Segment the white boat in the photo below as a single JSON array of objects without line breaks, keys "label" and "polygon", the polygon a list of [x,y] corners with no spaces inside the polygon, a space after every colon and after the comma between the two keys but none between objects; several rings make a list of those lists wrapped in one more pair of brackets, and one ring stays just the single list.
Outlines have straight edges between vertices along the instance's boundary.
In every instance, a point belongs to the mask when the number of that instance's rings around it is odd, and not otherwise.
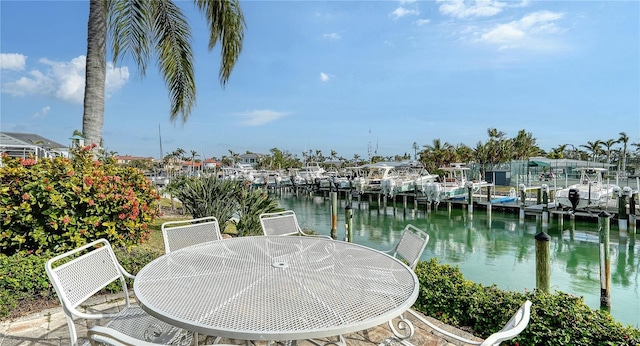
[{"label": "white boat", "polygon": [[405,162],[395,165],[393,174],[390,172],[387,177],[382,179],[381,184],[381,189],[383,193],[392,197],[398,194],[408,192],[416,192],[421,190],[424,185],[431,182],[435,182],[438,176],[433,174],[429,174],[419,163],[413,162]]},{"label": "white boat", "polygon": [[488,182],[481,180],[469,180],[467,174],[470,168],[459,163],[455,163],[450,166],[439,168],[444,172],[444,176],[440,177],[438,182],[429,182],[424,184],[421,190],[426,197],[428,201],[434,202],[438,202],[450,199],[463,199],[467,198],[470,186],[472,190],[472,193],[477,193],[482,187],[490,185]]},{"label": "white boat", "polygon": [[356,175],[352,181],[353,185],[357,191],[361,193],[370,192],[380,192],[382,188],[381,183],[384,180],[397,175],[397,173],[394,169],[394,167],[386,163],[376,163],[372,164],[367,164],[352,168]]},{"label": "white boat", "polygon": [[571,208],[572,210],[602,207],[606,207],[608,202],[613,196],[613,190],[619,186],[616,185],[603,183],[603,176],[608,170],[604,168],[582,167],[576,169],[580,174],[580,180],[578,184],[571,185],[564,189],[558,190],[556,194],[556,202],[565,207]]},{"label": "white boat", "polygon": [[299,177],[303,179],[307,185],[312,185],[321,179],[325,178],[325,170],[321,167],[319,163],[315,162],[309,162],[297,172]]}]

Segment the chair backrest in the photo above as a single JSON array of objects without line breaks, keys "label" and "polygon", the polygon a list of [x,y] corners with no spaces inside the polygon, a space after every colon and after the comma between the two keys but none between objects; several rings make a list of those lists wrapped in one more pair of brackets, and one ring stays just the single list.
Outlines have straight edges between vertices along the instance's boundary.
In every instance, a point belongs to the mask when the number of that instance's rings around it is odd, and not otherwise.
[{"label": "chair backrest", "polygon": [[429,240],[429,235],[422,230],[410,224],[408,224],[403,231],[400,239],[393,250],[392,255],[397,257],[398,255],[409,263],[410,268],[414,270]]},{"label": "chair backrest", "polygon": [[[108,327],[100,326],[95,326],[88,330],[88,338],[91,345],[96,346],[104,346],[102,345],[111,346],[160,346],[166,344],[159,344],[146,341],[131,337],[117,330]],[[219,344],[215,344],[218,346],[233,346],[235,345]]]},{"label": "chair backrest", "polygon": [[298,235],[303,233],[300,228],[294,211],[288,209],[288,211],[269,213],[264,213],[259,216],[261,225],[264,235]]},{"label": "chair backrest", "polygon": [[99,313],[86,313],[78,310],[77,307],[110,283],[119,279],[121,284],[123,296],[127,307],[130,305],[128,289],[124,277],[125,272],[120,265],[108,241],[104,239],[99,239],[83,246],[56,256],[48,260],[45,265],[46,272],[62,304],[69,330],[72,345],[76,345],[77,337],[73,316],[90,319],[108,318],[111,314]]},{"label": "chair backrest", "polygon": [[532,301],[527,300],[516,312],[512,317],[505,325],[502,330],[491,335],[480,345],[485,346],[498,346],[502,341],[506,341],[514,338],[522,332],[527,326],[529,324]]},{"label": "chair backrest", "polygon": [[[83,302],[113,281],[120,279],[127,298],[128,297],[127,286],[119,264],[109,242],[103,238],[47,260],[45,269],[63,306],[72,311]],[[60,262],[69,258],[74,258],[69,261],[55,267],[56,262]]]},{"label": "chair backrest", "polygon": [[161,227],[165,248],[165,253],[167,253],[189,246],[209,241],[220,240],[222,239],[221,233],[218,221],[215,217],[211,216],[202,218],[164,222]]}]

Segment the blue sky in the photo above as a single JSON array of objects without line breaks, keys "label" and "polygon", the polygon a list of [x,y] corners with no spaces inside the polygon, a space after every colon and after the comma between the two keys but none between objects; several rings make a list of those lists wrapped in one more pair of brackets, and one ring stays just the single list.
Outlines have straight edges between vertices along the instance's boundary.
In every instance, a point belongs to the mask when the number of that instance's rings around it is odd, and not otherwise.
[{"label": "blue sky", "polygon": [[[634,142],[640,142],[640,1],[472,1],[464,0],[406,1],[240,1],[247,23],[243,51],[225,89],[218,82],[219,51],[208,52],[206,23],[190,1],[180,2],[192,25],[198,101],[186,124],[169,122],[168,93],[153,64],[142,79],[130,59],[108,69],[104,135],[106,149],[124,155],[160,157],[158,129],[160,125],[164,154],[180,148],[210,157],[247,152],[267,153],[275,147],[301,157],[303,151],[320,150],[327,156],[332,149],[345,158],[368,157],[370,147],[380,155],[413,154],[412,144],[427,145],[437,138],[445,142],[474,146],[479,141],[487,141],[487,128],[497,128],[513,138],[521,128],[532,133],[544,151],[565,143],[577,146],[596,140],[617,139],[623,130]],[[0,130],[8,132],[33,132],[67,145],[74,129],[81,130],[88,1],[0,1],[0,35],[1,71]]]}]

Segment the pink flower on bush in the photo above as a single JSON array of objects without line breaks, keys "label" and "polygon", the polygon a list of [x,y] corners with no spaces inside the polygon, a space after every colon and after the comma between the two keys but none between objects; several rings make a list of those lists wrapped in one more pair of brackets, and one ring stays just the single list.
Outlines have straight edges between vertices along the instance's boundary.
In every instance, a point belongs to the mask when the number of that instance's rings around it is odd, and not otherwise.
[{"label": "pink flower on bush", "polygon": [[46,191],[52,191],[53,189],[54,188],[50,185],[47,185],[45,188]]},{"label": "pink flower on bush", "polygon": [[93,223],[93,226],[96,227],[100,226],[101,223],[98,221],[97,221]]},{"label": "pink flower on bush", "polygon": [[30,195],[28,193],[24,193],[22,196],[23,201],[24,200],[28,200],[30,199]]},{"label": "pink flower on bush", "polygon": [[21,165],[24,166],[30,166],[35,164],[36,162],[34,159],[30,158],[19,158],[18,160]]},{"label": "pink flower on bush", "polygon": [[126,218],[126,215],[124,213],[120,213],[118,216],[121,220]]},{"label": "pink flower on bush", "polygon": [[90,177],[85,177],[84,179],[84,183],[88,186],[92,186],[94,182]]},{"label": "pink flower on bush", "polygon": [[74,174],[75,174],[73,170],[71,170],[67,172],[67,175],[70,177],[74,176]]},{"label": "pink flower on bush", "polygon": [[62,221],[64,225],[69,224],[70,220],[70,217],[68,216],[64,216],[63,220]]},{"label": "pink flower on bush", "polygon": [[103,193],[101,193],[97,196],[101,199],[105,199],[106,197],[107,196]]},{"label": "pink flower on bush", "polygon": [[93,206],[95,203],[93,199],[91,199],[88,201],[88,205],[90,206]]}]

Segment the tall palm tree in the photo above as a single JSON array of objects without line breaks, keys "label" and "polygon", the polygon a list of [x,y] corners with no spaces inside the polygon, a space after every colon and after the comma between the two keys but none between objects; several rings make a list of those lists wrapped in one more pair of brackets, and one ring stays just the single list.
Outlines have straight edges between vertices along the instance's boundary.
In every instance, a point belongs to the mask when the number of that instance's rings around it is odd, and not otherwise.
[{"label": "tall palm tree", "polygon": [[620,136],[618,140],[619,142],[623,143],[622,158],[622,165],[621,169],[624,174],[626,174],[626,167],[627,149],[629,138],[625,132],[620,132],[619,134]]},{"label": "tall palm tree", "polygon": [[195,157],[198,156],[198,155],[197,151],[193,150],[190,151],[191,155],[191,170],[193,175],[195,172]]},{"label": "tall palm tree", "polygon": [[523,129],[518,132],[517,137],[511,140],[512,146],[513,159],[520,160],[525,160],[530,157],[539,155],[541,151],[537,145],[536,140],[530,132],[527,132]]},{"label": "tall palm tree", "polygon": [[611,160],[611,147],[616,144],[618,143],[618,141],[613,139],[609,139],[605,141],[602,141],[601,143],[605,148],[606,146],[606,150],[605,152],[607,156],[607,164],[610,164]]},{"label": "tall palm tree", "polygon": [[[86,144],[100,144],[104,117],[105,82],[106,74],[106,46],[108,37],[112,40],[113,59],[116,63],[124,54],[130,54],[138,66],[141,76],[144,76],[152,53],[156,59],[169,91],[171,101],[170,120],[175,121],[179,115],[183,123],[187,120],[195,103],[196,91],[194,77],[190,27],[183,13],[173,0],[90,0],[88,29],[83,120],[83,132]],[[209,28],[209,50],[213,49],[217,42],[221,42],[221,64],[218,77],[223,87],[226,84],[241,50],[244,34],[244,18],[237,0],[194,0],[195,5],[205,15]]]},{"label": "tall palm tree", "polygon": [[596,159],[601,152],[601,147],[602,143],[601,140],[596,140],[592,142],[588,141],[586,145],[581,145],[579,146],[583,147],[592,153],[592,158],[595,163]]},{"label": "tall palm tree", "polygon": [[548,158],[555,159],[563,159],[564,157],[564,153],[568,144],[561,144],[556,148],[552,148],[552,149],[547,155]]}]

